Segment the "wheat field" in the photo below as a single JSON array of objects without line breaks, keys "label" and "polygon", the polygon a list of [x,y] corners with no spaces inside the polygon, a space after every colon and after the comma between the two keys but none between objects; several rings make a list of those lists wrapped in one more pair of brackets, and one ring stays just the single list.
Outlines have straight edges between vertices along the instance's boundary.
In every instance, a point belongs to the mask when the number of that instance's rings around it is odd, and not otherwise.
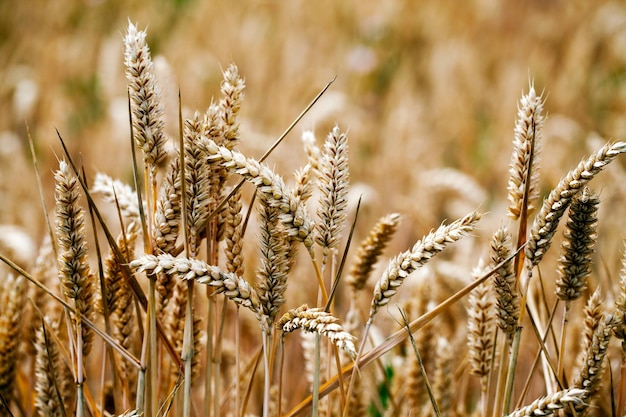
[{"label": "wheat field", "polygon": [[535,416],[626,416],[626,259],[624,214],[626,131],[626,5],[619,1],[495,3],[484,1],[390,2],[380,5],[345,2],[214,1],[164,0],[145,5],[123,2],[0,2],[0,164],[0,414],[10,416]]}]

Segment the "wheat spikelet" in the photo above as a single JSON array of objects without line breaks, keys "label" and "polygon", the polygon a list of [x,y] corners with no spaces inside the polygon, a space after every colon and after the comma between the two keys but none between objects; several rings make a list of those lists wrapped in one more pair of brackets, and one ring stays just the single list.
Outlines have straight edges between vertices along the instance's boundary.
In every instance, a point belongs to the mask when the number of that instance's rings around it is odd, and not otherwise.
[{"label": "wheat spikelet", "polygon": [[287,276],[293,260],[291,256],[291,243],[286,233],[279,223],[277,210],[263,203],[259,212],[261,264],[257,272],[259,297],[264,316],[269,326],[273,323],[280,308],[286,301],[285,294],[287,287]]},{"label": "wheat spikelet", "polygon": [[[61,408],[61,404],[57,390],[58,383],[56,382],[58,373],[57,365],[58,357],[58,348],[48,333],[41,326],[36,332],[35,345],[36,354],[35,365],[35,411],[36,415],[41,416],[59,417],[63,415]],[[49,320],[46,318],[49,328]]]},{"label": "wheat spikelet", "polygon": [[598,173],[608,164],[620,154],[626,151],[626,142],[617,142],[607,144],[596,153],[581,161],[578,166],[568,173],[551,192],[544,202],[540,211],[536,216],[529,234],[529,239],[525,251],[529,270],[539,263],[551,245],[552,238],[557,228],[559,221],[575,195]]},{"label": "wheat spikelet", "polygon": [[95,194],[101,194],[105,201],[118,205],[122,214],[127,220],[135,222],[139,225],[140,221],[139,209],[136,192],[128,185],[119,180],[115,180],[106,174],[98,172],[95,177],[91,192]]},{"label": "wheat spikelet", "polygon": [[312,173],[312,168],[310,164],[306,164],[303,168],[297,170],[294,174],[296,185],[294,191],[294,196],[302,202],[306,202],[310,198],[313,193],[313,189],[314,181],[312,181],[313,174]]},{"label": "wheat spikelet", "polygon": [[[16,277],[10,274],[7,276],[2,277],[3,281],[0,296],[0,394],[8,404],[13,397],[13,392],[15,381],[21,335],[26,300],[25,295],[26,286],[25,279],[21,276]],[[0,402],[0,411],[3,409]]]},{"label": "wheat spikelet", "polygon": [[533,83],[529,87],[529,92],[521,98],[514,132],[513,151],[509,168],[508,197],[509,202],[508,215],[516,221],[521,214],[525,190],[529,182],[527,205],[529,214],[534,208],[534,203],[539,196],[538,181],[538,171],[542,129],[544,118],[542,114],[543,108],[543,97],[536,94]]},{"label": "wheat spikelet", "polygon": [[225,141],[224,145],[230,149],[234,148],[238,139],[239,129],[239,119],[238,114],[244,97],[245,81],[240,77],[238,69],[236,65],[232,64],[223,72],[223,80],[221,84],[221,90],[223,97],[220,101],[219,105],[221,118],[222,135]]},{"label": "wheat spikelet", "polygon": [[[491,371],[492,351],[494,347],[495,323],[494,296],[491,285],[487,282],[484,282],[471,292],[468,299],[468,330],[467,335],[471,373],[480,377],[481,383],[481,388],[484,393],[487,389],[488,376]],[[482,264],[475,268],[472,275],[476,279],[483,275],[487,270]]]},{"label": "wheat spikelet", "polygon": [[217,267],[196,259],[176,258],[168,254],[156,255],[145,255],[131,262],[130,266],[140,272],[145,272],[148,274],[163,272],[169,275],[175,275],[183,279],[188,280],[192,279],[200,283],[208,285],[215,288],[215,293],[223,293],[230,299],[236,303],[251,310],[260,318],[261,310],[257,292],[249,283],[242,278],[230,273],[225,273]]},{"label": "wheat spikelet", "polygon": [[322,153],[320,149],[317,145],[315,136],[313,132],[308,130],[303,132],[301,138],[303,145],[305,151],[308,157],[308,165],[311,167],[312,173],[315,177],[319,177],[321,174],[320,170],[322,158]]},{"label": "wheat spikelet", "polygon": [[551,415],[557,410],[563,409],[567,410],[569,405],[580,406],[584,404],[586,392],[585,390],[577,388],[570,388],[545,397],[540,398],[529,405],[515,411],[506,417],[544,416]]},{"label": "wheat spikelet", "polygon": [[369,314],[369,319],[372,320],[379,308],[387,304],[390,300],[392,296],[396,294],[397,289],[408,275],[427,262],[435,255],[443,250],[448,244],[456,241],[471,232],[481,216],[479,212],[473,212],[463,217],[448,225],[441,225],[437,230],[433,231],[415,244],[412,249],[402,253],[390,262],[386,270],[376,284]]},{"label": "wheat spikelet", "polygon": [[[516,279],[514,271],[513,259],[501,266],[494,274],[493,279],[494,286],[497,296],[497,306],[498,326],[510,339],[516,331],[520,312],[519,299],[519,292],[516,286]],[[490,254],[492,267],[498,265],[511,256],[510,238],[507,227],[503,226],[492,236]]]},{"label": "wheat spikelet", "polygon": [[286,187],[282,178],[265,165],[245,156],[238,152],[229,150],[224,147],[207,138],[204,142],[211,161],[240,175],[256,186],[261,194],[260,198],[265,199],[270,206],[277,208],[280,212],[279,217],[291,237],[303,242],[307,248],[311,248],[313,241],[313,225],[301,201],[294,196],[292,191]]},{"label": "wheat spikelet", "polygon": [[319,187],[321,194],[318,211],[319,221],[316,225],[316,241],[324,250],[324,260],[329,250],[338,245],[342,227],[345,222],[347,205],[347,197],[349,180],[347,135],[340,132],[339,127],[335,126],[329,134],[325,142],[321,165],[321,175],[318,179]]},{"label": "wheat spikelet", "polygon": [[400,214],[393,213],[381,218],[370,232],[366,239],[362,241],[359,247],[353,264],[348,275],[347,282],[352,288],[355,293],[363,289],[370,274],[383,251],[395,233],[400,221]]},{"label": "wheat spikelet", "polygon": [[309,308],[306,304],[294,309],[290,310],[282,316],[276,326],[286,334],[300,328],[306,331],[317,333],[328,338],[333,343],[338,347],[343,350],[353,359],[356,357],[356,350],[354,344],[355,337],[345,331],[337,318],[320,308]]},{"label": "wheat spikelet", "polygon": [[56,187],[56,231],[59,248],[59,275],[64,295],[73,302],[76,315],[74,319],[76,326],[81,328],[83,344],[81,348],[85,356],[90,352],[93,338],[93,333],[87,325],[77,326],[83,317],[93,321],[95,316],[94,301],[94,278],[90,270],[88,260],[83,211],[78,204],[79,192],[79,184],[77,178],[72,175],[66,162],[61,160],[59,170],[55,173]]},{"label": "wheat spikelet", "polygon": [[559,277],[556,283],[558,297],[564,300],[571,301],[580,297],[587,286],[587,279],[591,271],[591,257],[597,236],[596,232],[597,222],[597,211],[600,200],[585,187],[581,193],[574,197],[570,207],[570,212],[564,236],[563,253],[559,260]]},{"label": "wheat spikelet", "polygon": [[162,120],[163,112],[160,102],[160,92],[154,74],[154,67],[146,40],[146,32],[137,30],[136,26],[129,22],[128,30],[124,39],[125,51],[124,56],[126,68],[126,76],[129,82],[129,90],[131,105],[134,138],[138,147],[142,150],[145,164],[150,169],[153,179],[156,174],[157,164],[165,158],[166,154],[164,147],[166,140],[163,130],[165,125]]}]

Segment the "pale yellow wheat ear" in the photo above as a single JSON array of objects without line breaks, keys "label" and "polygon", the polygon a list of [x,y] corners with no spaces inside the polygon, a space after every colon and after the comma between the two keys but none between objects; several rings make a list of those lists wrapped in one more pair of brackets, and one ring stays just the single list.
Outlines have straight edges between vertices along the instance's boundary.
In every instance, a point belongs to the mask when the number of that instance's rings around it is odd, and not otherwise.
[{"label": "pale yellow wheat ear", "polygon": [[[493,276],[493,283],[496,294],[498,326],[507,336],[508,343],[511,343],[514,334],[518,324],[520,309],[520,294],[516,284],[516,279],[514,271],[513,261],[508,261],[501,267],[497,269]],[[503,226],[493,235],[490,243],[491,247],[490,254],[492,268],[509,258],[512,252],[510,235],[507,228]]]},{"label": "pale yellow wheat ear", "polygon": [[63,413],[61,409],[61,404],[58,383],[59,378],[58,353],[58,348],[43,323],[43,320],[47,322],[46,327],[51,328],[51,324],[47,317],[40,321],[40,328],[36,331],[35,342],[36,357],[35,362],[35,384],[34,388],[35,394],[35,409],[36,415],[55,417],[61,417]]},{"label": "pale yellow wheat ear", "polygon": [[[493,367],[492,359],[495,342],[496,324],[495,307],[493,287],[488,281],[478,286],[468,297],[468,327],[467,336],[469,356],[470,373],[480,378],[481,392],[481,406],[483,415],[487,415],[488,397],[488,388],[489,376]],[[471,275],[478,280],[487,270],[482,259]]]},{"label": "pale yellow wheat ear", "polygon": [[306,331],[316,333],[326,337],[339,348],[346,352],[352,359],[356,358],[356,350],[354,345],[355,337],[345,331],[339,323],[339,319],[335,317],[321,308],[309,308],[306,304],[285,313],[277,323],[277,327],[286,333],[288,333],[301,328]]},{"label": "pale yellow wheat ear", "polygon": [[584,389],[574,388],[570,388],[545,397],[540,398],[529,405],[513,412],[506,417],[546,416],[553,414],[556,410],[564,409],[567,411],[570,406],[583,406],[585,402],[586,391]]},{"label": "pale yellow wheat ear", "polygon": [[223,80],[221,84],[221,90],[223,97],[219,103],[221,122],[222,135],[225,141],[225,145],[230,149],[234,149],[239,139],[239,111],[244,97],[245,81],[240,75],[236,65],[230,64],[223,74]]},{"label": "pale yellow wheat ear", "polygon": [[400,254],[390,262],[387,268],[375,286],[369,316],[370,322],[379,309],[388,303],[408,275],[427,262],[435,255],[443,250],[447,245],[460,239],[472,231],[481,217],[481,213],[473,212],[448,225],[442,225],[419,241],[409,250]]},{"label": "pale yellow wheat ear", "polygon": [[140,215],[136,192],[128,185],[119,180],[114,179],[107,175],[100,172],[96,174],[91,191],[92,194],[100,194],[105,201],[118,205],[121,212],[125,219],[140,224]]},{"label": "pale yellow wheat ear", "polygon": [[539,175],[538,169],[541,144],[541,134],[544,120],[543,111],[543,97],[536,93],[531,81],[528,93],[522,96],[518,109],[518,113],[514,132],[513,151],[509,168],[508,197],[509,202],[508,213],[515,221],[520,217],[525,198],[526,189],[528,188],[528,195],[525,200],[528,213],[533,211],[535,202],[539,195],[538,181]]},{"label": "pale yellow wheat ear", "polygon": [[347,135],[340,132],[339,126],[335,126],[329,134],[325,142],[322,156],[320,174],[318,181],[320,193],[320,198],[318,212],[318,222],[316,226],[316,243],[323,248],[323,264],[325,264],[329,251],[338,245],[344,223],[346,219],[347,199],[349,180]]},{"label": "pale yellow wheat ear", "polygon": [[[0,296],[0,394],[7,405],[13,400],[13,393],[16,386],[16,375],[23,324],[22,318],[25,310],[26,296],[26,290],[25,279],[21,276],[16,276],[12,274],[2,275],[0,278],[1,291]],[[0,410],[2,415],[9,415],[8,410],[6,410],[0,401]]]},{"label": "pale yellow wheat ear", "polygon": [[573,198],[591,179],[620,154],[626,152],[626,142],[607,143],[595,154],[581,161],[578,166],[568,173],[551,192],[544,202],[540,211],[536,216],[529,234],[529,238],[525,251],[529,270],[538,265],[549,248],[561,217],[570,204]]},{"label": "pale yellow wheat ear", "polygon": [[256,186],[259,193],[259,198],[265,199],[270,206],[279,209],[279,219],[286,229],[290,237],[303,243],[310,251],[314,242],[313,235],[313,223],[310,219],[302,202],[295,197],[292,190],[287,188],[282,178],[265,165],[251,158],[247,158],[242,154],[219,145],[207,138],[204,142],[210,160],[234,173],[240,175]]},{"label": "pale yellow wheat ear", "polygon": [[55,175],[56,187],[55,191],[56,211],[56,234],[59,251],[59,278],[62,285],[64,297],[75,307],[72,316],[73,329],[75,336],[74,368],[75,378],[78,389],[77,413],[84,413],[85,401],[83,387],[85,377],[84,368],[84,362],[92,347],[93,341],[93,331],[82,320],[87,319],[93,322],[95,317],[94,298],[95,281],[89,266],[83,210],[78,204],[80,184],[65,161],[61,161]]},{"label": "pale yellow wheat ear", "polygon": [[126,76],[129,82],[129,92],[130,96],[134,138],[138,147],[142,150],[145,165],[150,171],[152,178],[155,178],[158,164],[166,157],[165,145],[166,139],[164,135],[163,111],[160,101],[160,91],[157,85],[154,73],[154,67],[146,40],[146,32],[138,30],[136,26],[129,22],[128,29],[124,39],[125,52],[124,57],[126,68]]}]

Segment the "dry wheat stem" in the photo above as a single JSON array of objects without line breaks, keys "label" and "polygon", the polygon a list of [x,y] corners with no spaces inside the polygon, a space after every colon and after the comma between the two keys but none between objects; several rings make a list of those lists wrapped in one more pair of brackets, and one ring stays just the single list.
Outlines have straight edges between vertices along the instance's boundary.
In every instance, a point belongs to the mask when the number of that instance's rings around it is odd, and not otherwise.
[{"label": "dry wheat stem", "polygon": [[288,333],[300,328],[306,331],[316,333],[325,336],[338,347],[347,353],[352,359],[356,358],[356,350],[354,344],[355,337],[344,330],[337,318],[320,308],[309,308],[306,304],[295,309],[290,310],[282,316],[277,325],[282,331]]},{"label": "dry wheat stem", "polygon": [[567,407],[571,404],[577,407],[583,405],[585,400],[586,392],[585,390],[577,388],[570,388],[539,399],[527,406],[515,411],[507,416],[508,417],[543,416],[550,415],[556,411]]},{"label": "dry wheat stem", "polygon": [[404,280],[408,275],[427,262],[449,244],[458,240],[472,231],[476,223],[480,220],[481,214],[477,212],[473,212],[448,225],[441,225],[437,230],[433,231],[419,241],[409,250],[400,254],[390,262],[387,268],[375,286],[368,320],[372,320],[378,309],[388,303]]}]

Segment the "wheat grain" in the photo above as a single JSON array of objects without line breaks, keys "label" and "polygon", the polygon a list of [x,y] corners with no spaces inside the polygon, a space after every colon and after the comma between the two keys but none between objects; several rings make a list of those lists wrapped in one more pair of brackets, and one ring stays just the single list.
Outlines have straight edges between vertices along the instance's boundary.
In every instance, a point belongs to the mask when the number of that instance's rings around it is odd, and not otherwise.
[{"label": "wheat grain", "polygon": [[586,391],[578,388],[570,388],[545,397],[540,398],[529,405],[513,412],[507,416],[510,417],[541,416],[551,415],[557,410],[563,409],[567,410],[569,405],[580,406],[584,404],[584,398],[586,394]]},{"label": "wheat grain", "polygon": [[441,225],[437,230],[433,231],[419,241],[409,250],[400,254],[390,262],[387,268],[375,286],[368,319],[372,320],[379,308],[387,304],[396,293],[398,288],[408,275],[427,262],[434,256],[445,248],[448,244],[456,241],[471,232],[481,216],[479,212],[473,212],[448,225]]},{"label": "wheat grain", "polygon": [[[162,182],[156,204],[156,208],[154,216],[153,241],[157,252],[170,253],[174,250],[178,236],[181,218],[181,200],[180,163],[178,154],[170,164],[167,173]],[[167,298],[167,285],[160,285],[157,279],[157,289],[163,300]]]},{"label": "wheat grain", "polygon": [[591,179],[620,154],[626,152],[626,142],[607,143],[595,154],[581,161],[578,166],[568,173],[551,192],[544,202],[540,211],[536,216],[529,234],[529,239],[525,251],[529,270],[539,263],[549,248],[560,219],[574,197]]},{"label": "wheat grain", "polygon": [[531,82],[528,93],[521,98],[514,132],[513,151],[509,168],[508,197],[509,202],[508,213],[514,220],[518,219],[521,213],[526,189],[528,183],[527,209],[529,213],[534,209],[534,203],[539,196],[538,181],[539,176],[538,172],[541,141],[541,135],[544,118],[542,114],[544,102],[543,97],[536,94],[533,83]]},{"label": "wheat grain", "polygon": [[356,350],[354,345],[355,337],[345,331],[337,318],[320,308],[309,308],[306,304],[285,313],[277,323],[277,327],[285,333],[288,333],[300,328],[306,331],[317,333],[328,338],[333,343],[338,347],[343,350],[353,359],[356,357]]}]

